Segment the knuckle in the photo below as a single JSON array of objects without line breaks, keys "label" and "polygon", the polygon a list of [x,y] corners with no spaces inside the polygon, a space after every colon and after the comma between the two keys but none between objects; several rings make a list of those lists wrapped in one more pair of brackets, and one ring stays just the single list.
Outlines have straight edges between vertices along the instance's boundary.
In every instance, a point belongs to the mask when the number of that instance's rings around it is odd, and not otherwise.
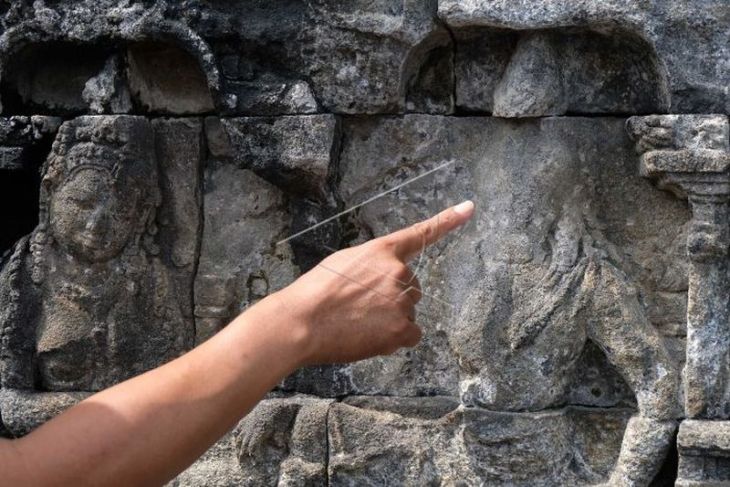
[{"label": "knuckle", "polygon": [[396,239],[392,238],[388,238],[380,242],[380,246],[379,250],[384,254],[396,260],[400,247],[402,247],[402,242]]},{"label": "knuckle", "polygon": [[412,274],[409,268],[405,265],[399,261],[394,267],[392,273],[393,277],[399,280],[404,282],[408,282],[411,278]]},{"label": "knuckle", "polygon": [[430,223],[426,222],[422,222],[415,225],[414,229],[418,236],[424,241],[429,241],[433,235],[434,231],[435,231],[433,227]]},{"label": "knuckle", "polygon": [[392,331],[393,335],[397,338],[401,338],[408,333],[408,330],[411,324],[409,320],[405,318],[402,318],[393,322]]},{"label": "knuckle", "polygon": [[374,252],[381,252],[386,251],[394,245],[391,239],[386,237],[382,237],[384,238],[379,238],[371,240],[361,245],[367,246],[369,251]]}]

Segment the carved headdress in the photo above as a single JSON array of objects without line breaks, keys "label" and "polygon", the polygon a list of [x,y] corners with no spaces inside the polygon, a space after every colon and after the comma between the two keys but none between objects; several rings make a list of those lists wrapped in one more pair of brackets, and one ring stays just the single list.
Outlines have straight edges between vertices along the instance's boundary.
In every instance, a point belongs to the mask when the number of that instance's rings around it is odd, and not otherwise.
[{"label": "carved headdress", "polygon": [[49,191],[80,168],[95,167],[106,170],[117,180],[129,181],[133,187],[138,188],[145,194],[159,198],[156,162],[154,154],[153,132],[149,122],[145,117],[123,116],[83,116],[64,123],[59,130],[53,145],[52,151],[43,167],[42,173],[41,204],[45,202],[43,198],[48,196]]},{"label": "carved headdress", "polygon": [[[43,166],[39,203],[39,224],[32,238],[31,250],[34,256],[33,280],[38,283],[42,278],[41,264],[43,249],[49,240],[49,205],[52,194],[65,180],[81,169],[94,168],[108,173],[114,184],[121,185],[124,192],[137,192],[140,213],[135,226],[133,247],[137,247],[146,229],[150,237],[154,232],[155,209],[160,205],[161,198],[158,183],[157,161],[155,156],[153,131],[150,123],[146,118],[138,116],[118,115],[114,116],[82,116],[62,124],[53,144],[52,150]],[[148,248],[154,253],[152,239],[148,237]]]}]

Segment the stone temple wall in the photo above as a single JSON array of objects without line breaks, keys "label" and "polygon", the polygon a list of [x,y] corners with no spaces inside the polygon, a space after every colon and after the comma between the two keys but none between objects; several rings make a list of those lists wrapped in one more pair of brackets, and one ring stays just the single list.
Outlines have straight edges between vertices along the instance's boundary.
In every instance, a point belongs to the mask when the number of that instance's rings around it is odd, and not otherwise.
[{"label": "stone temple wall", "polygon": [[[590,0],[570,2],[507,0],[40,0],[0,1],[0,252],[4,253],[0,275],[0,436],[20,437],[87,395],[164,362],[211,336],[241,310],[296,278],[329,253],[407,225],[468,197],[478,205],[474,222],[419,257],[413,265],[426,293],[417,315],[425,336],[418,348],[354,364],[303,369],[285,380],[251,414],[170,485],[452,485],[568,486],[726,485],[730,480],[730,316],[728,270],[730,175],[728,116],[730,109],[730,4],[725,0]],[[278,242],[330,216],[433,169],[429,174],[299,238]]]}]

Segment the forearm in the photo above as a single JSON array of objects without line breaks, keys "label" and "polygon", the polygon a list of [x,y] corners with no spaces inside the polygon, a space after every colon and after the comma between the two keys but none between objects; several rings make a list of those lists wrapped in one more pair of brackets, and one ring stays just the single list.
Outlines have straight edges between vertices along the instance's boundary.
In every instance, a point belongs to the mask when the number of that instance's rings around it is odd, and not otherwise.
[{"label": "forearm", "polygon": [[215,337],[182,357],[154,370],[90,397],[16,443],[15,449],[27,468],[16,469],[21,478],[13,484],[96,485],[160,485],[190,464],[252,408],[279,381],[298,366],[302,357],[301,341],[297,340],[295,325],[269,301],[253,308],[239,317]]},{"label": "forearm", "polygon": [[350,362],[389,353],[406,346],[416,346],[422,333],[414,321],[415,306],[421,296],[417,280],[405,262],[468,220],[473,212],[473,204],[467,201],[418,224],[361,245],[336,252],[285,289],[267,297],[210,340],[177,360],[88,398],[20,440],[0,442],[0,472],[7,485],[161,485],[189,465],[255,405],[280,380],[301,365]]}]

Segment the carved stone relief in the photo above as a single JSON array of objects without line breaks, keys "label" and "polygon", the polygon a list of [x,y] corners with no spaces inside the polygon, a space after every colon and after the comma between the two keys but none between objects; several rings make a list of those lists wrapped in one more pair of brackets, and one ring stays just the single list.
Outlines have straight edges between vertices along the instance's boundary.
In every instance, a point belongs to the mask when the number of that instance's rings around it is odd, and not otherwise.
[{"label": "carved stone relief", "polygon": [[47,417],[45,405],[103,389],[181,354],[192,345],[193,326],[189,300],[190,266],[185,279],[182,261],[179,267],[160,256],[160,247],[174,244],[174,239],[159,231],[157,217],[163,203],[152,123],[142,117],[114,116],[106,117],[79,117],[62,125],[42,170],[39,223],[35,230],[16,244],[3,269],[2,376],[4,421],[18,435]]},{"label": "carved stone relief", "polygon": [[[0,8],[0,280],[0,436],[21,436],[93,392],[162,363],[209,338],[246,307],[291,282],[330,253],[413,223],[467,197],[479,208],[473,222],[411,263],[425,290],[418,316],[425,338],[416,348],[354,364],[307,368],[296,372],[171,485],[591,485],[636,486],[730,482],[728,284],[728,110],[728,5],[723,0],[647,2],[507,2],[491,0],[263,1],[17,1]],[[309,232],[311,226],[377,195],[375,200]]]},{"label": "carved stone relief", "polygon": [[641,171],[644,176],[657,180],[658,186],[689,199],[692,215],[687,242],[687,253],[690,261],[687,318],[686,364],[684,370],[684,413],[690,420],[683,423],[680,435],[680,468],[679,485],[691,485],[695,482],[728,482],[730,476],[725,459],[727,455],[726,432],[727,420],[730,415],[730,398],[727,385],[730,348],[730,334],[727,329],[728,315],[728,249],[730,241],[728,222],[728,202],[730,198],[730,149],[728,116],[667,115],[629,118],[627,125],[628,131],[636,141],[637,150],[641,155]]}]

